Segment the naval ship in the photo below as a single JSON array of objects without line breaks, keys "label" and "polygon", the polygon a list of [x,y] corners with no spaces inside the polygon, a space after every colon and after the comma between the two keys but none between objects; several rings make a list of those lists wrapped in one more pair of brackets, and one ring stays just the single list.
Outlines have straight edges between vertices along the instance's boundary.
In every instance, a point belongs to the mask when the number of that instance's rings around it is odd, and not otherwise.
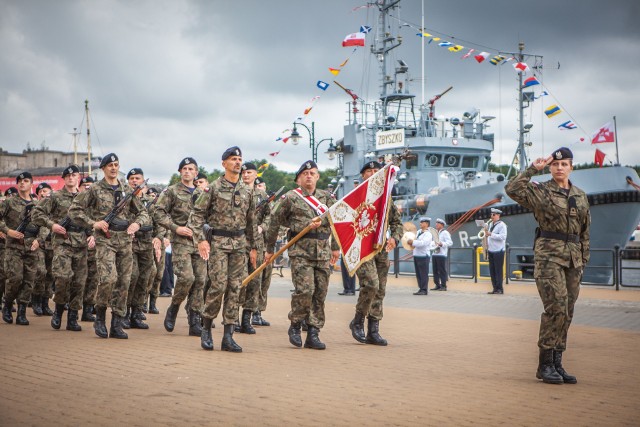
[{"label": "naval ship", "polygon": [[[481,245],[480,228],[475,220],[489,220],[491,207],[503,210],[502,218],[509,229],[507,242],[511,249],[510,263],[517,263],[514,268],[532,272],[534,231],[537,225],[531,212],[509,198],[504,190],[507,180],[528,166],[527,150],[531,143],[525,140],[532,125],[524,122],[523,112],[534,99],[533,92],[523,91],[523,76],[519,73],[519,135],[518,144],[509,172],[505,175],[488,170],[494,146],[494,134],[488,131],[493,116],[480,116],[476,108],[469,109],[459,118],[437,118],[435,112],[435,103],[447,90],[422,105],[416,105],[415,95],[409,92],[408,65],[402,60],[391,62],[388,53],[402,44],[401,36],[392,34],[390,15],[398,16],[399,0],[378,0],[375,4],[379,12],[375,39],[371,46],[371,53],[379,63],[379,98],[369,102],[353,95],[343,136],[332,148],[339,154],[338,181],[342,186],[337,190],[340,197],[351,190],[347,184],[359,178],[359,170],[366,161],[387,159],[408,149],[414,155],[401,162],[394,188],[394,202],[406,221],[417,223],[419,217],[425,216],[444,219],[451,227],[454,248],[470,248]],[[623,248],[640,220],[640,193],[630,184],[640,182],[635,169],[619,166],[572,171],[571,181],[586,192],[591,206],[591,260],[583,278],[585,283],[611,284],[614,247]],[[450,250],[451,267],[450,274],[471,275],[470,250]],[[525,62],[524,44],[520,42],[518,52],[500,54],[513,56]],[[413,262],[401,262],[401,272],[413,273]],[[541,182],[550,179],[550,175],[539,175],[533,179]],[[410,259],[410,254],[400,248],[400,259]]]}]

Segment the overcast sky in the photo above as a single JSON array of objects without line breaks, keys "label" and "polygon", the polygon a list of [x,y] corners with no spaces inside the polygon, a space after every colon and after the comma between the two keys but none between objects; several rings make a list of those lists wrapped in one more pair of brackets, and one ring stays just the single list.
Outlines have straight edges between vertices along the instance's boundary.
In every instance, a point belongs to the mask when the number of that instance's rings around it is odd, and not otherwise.
[{"label": "overcast sky", "polygon": [[[220,167],[220,155],[227,146],[240,145],[246,159],[263,158],[283,148],[274,165],[292,171],[311,156],[307,138],[295,147],[274,141],[304,110],[313,96],[321,95],[306,123],[315,122],[317,139],[341,137],[346,118],[346,95],[333,86],[323,93],[315,87],[316,80],[332,81],[327,68],[338,66],[352,51],[340,46],[344,36],[365,24],[375,28],[374,8],[351,11],[366,0],[218,0],[212,1],[0,0],[0,147],[11,152],[21,152],[29,142],[36,149],[44,142],[52,150],[72,151],[71,131],[82,123],[84,100],[88,99],[95,126],[91,139],[95,155],[117,152],[124,168],[142,167],[152,182],[166,182],[184,156],[193,156],[209,170]],[[525,119],[532,123],[533,157],[565,144],[574,150],[578,162],[593,162],[594,147],[589,144],[590,133],[617,115],[621,164],[639,164],[640,100],[638,73],[640,62],[640,2],[631,0],[595,1],[516,0],[474,1],[425,0],[425,28],[458,38],[443,37],[466,47],[493,52],[517,50],[518,41],[526,42],[526,52],[544,56],[544,70],[540,77],[554,98],[536,100]],[[511,160],[516,144],[516,75],[510,64],[497,67],[460,59],[462,53],[452,53],[433,44],[425,46],[426,99],[452,85],[454,89],[439,101],[437,115],[459,118],[468,107],[477,107],[483,115],[496,115],[492,130],[496,135],[495,161],[505,163]],[[372,103],[377,95],[376,68],[366,48],[360,48],[336,79]],[[421,46],[415,30],[406,26],[402,31],[404,42],[393,54],[407,63],[416,84],[411,88],[421,103]],[[421,0],[403,0],[399,23],[420,24]],[[547,119],[541,111],[557,100],[570,115]],[[561,132],[556,128],[562,118],[575,120],[581,129]],[[598,146],[613,160],[616,152],[613,143]],[[321,155],[321,167],[335,166]],[[587,142],[573,143],[583,136]]]}]

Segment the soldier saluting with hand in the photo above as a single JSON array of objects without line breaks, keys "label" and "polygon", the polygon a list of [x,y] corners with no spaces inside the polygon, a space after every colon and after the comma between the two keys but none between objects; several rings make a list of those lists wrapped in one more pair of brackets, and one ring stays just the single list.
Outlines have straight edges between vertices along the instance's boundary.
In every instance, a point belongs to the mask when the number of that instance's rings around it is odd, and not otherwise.
[{"label": "soldier saluting with hand", "polygon": [[[534,277],[545,310],[542,314],[538,344],[540,351],[537,378],[547,383],[559,384],[564,383],[577,383],[576,377],[567,373],[562,366],[562,354],[566,349],[567,333],[571,323],[584,269],[589,260],[589,231],[591,221],[588,201],[585,192],[572,184],[569,178],[572,168],[573,154],[568,148],[563,147],[554,151],[552,155],[546,158],[538,158],[526,170],[515,177],[505,186],[506,193],[522,206],[532,210],[538,225],[534,247],[535,266]],[[551,180],[541,183],[530,181],[534,175],[543,170],[548,165],[552,176]]]}]

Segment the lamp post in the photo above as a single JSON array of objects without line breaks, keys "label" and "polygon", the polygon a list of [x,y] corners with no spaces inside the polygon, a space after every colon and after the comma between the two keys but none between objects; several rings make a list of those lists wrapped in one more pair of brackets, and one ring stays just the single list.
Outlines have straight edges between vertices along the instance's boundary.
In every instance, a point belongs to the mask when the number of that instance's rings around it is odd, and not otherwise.
[{"label": "lamp post", "polygon": [[326,138],[316,142],[315,137],[315,123],[312,121],[310,129],[307,125],[297,122],[293,122],[293,129],[290,135],[291,140],[293,145],[297,145],[302,137],[299,133],[297,127],[299,125],[303,127],[308,131],[309,135],[309,145],[311,149],[312,153],[312,160],[317,163],[317,155],[318,149],[321,143],[325,141],[330,141],[330,146],[326,154],[330,157],[332,152],[335,152],[335,147],[333,151],[331,150],[333,139],[331,138]]}]

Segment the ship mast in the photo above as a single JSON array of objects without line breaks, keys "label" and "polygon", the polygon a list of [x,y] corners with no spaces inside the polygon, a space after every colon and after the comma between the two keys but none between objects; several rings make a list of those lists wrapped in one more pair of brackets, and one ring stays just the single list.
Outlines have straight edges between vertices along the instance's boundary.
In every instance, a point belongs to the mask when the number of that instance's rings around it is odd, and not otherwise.
[{"label": "ship mast", "polygon": [[[523,90],[523,73],[518,73],[518,111],[519,117],[518,140],[518,146],[507,173],[506,178],[509,178],[514,167],[514,164],[517,160],[519,164],[518,167],[519,172],[523,172],[528,166],[528,160],[525,148],[525,134],[530,131],[526,128],[525,130],[524,117],[525,100]],[[525,46],[523,41],[518,44],[519,52],[516,54],[519,62],[524,62],[524,56],[523,51]]]},{"label": "ship mast", "polygon": [[72,164],[78,165],[77,150],[77,138],[79,134],[80,136],[80,132],[77,131],[77,128],[73,128],[73,133],[70,134],[73,136],[74,158],[74,163]]},{"label": "ship mast", "polygon": [[[380,92],[380,97],[383,98],[388,94],[387,87],[395,83],[387,72],[387,60],[388,52],[401,45],[401,38],[393,35],[387,31],[387,14],[390,9],[398,7],[399,0],[383,0],[378,4],[379,12],[377,35],[375,42],[371,47],[371,52],[375,55],[379,62],[380,78],[381,83]],[[386,111],[383,113],[386,115]]]},{"label": "ship mast", "polygon": [[90,120],[89,113],[88,100],[85,100],[85,111],[87,122],[87,149],[88,155],[87,153],[88,161],[88,175],[91,175],[92,172],[91,167],[91,158],[92,160],[91,152],[91,148],[90,127]]}]

